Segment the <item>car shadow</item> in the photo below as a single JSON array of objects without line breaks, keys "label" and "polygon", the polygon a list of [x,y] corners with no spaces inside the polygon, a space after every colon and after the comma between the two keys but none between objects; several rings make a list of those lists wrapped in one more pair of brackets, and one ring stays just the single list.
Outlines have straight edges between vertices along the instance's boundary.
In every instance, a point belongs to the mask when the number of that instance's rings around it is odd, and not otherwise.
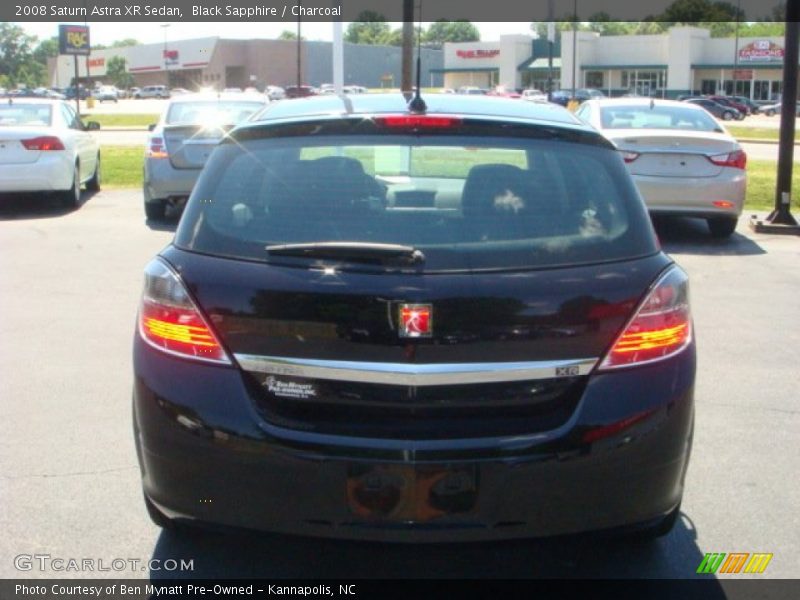
[{"label": "car shadow", "polygon": [[0,194],[0,221],[22,220],[51,218],[63,216],[79,210],[94,198],[99,192],[84,190],[81,194],[80,206],[73,208],[66,208],[60,204],[59,200],[55,195],[47,194],[20,193],[10,194]]},{"label": "car shadow", "polygon": [[162,531],[155,546],[152,558],[163,564],[169,559],[193,561],[193,571],[150,571],[151,580],[240,578],[293,579],[400,579],[449,578],[453,579],[584,578],[693,578],[704,556],[696,544],[696,532],[690,518],[683,513],[671,533],[655,542],[636,541],[597,535],[573,536],[532,540],[454,544],[393,544],[308,538],[274,534],[194,530]]},{"label": "car shadow", "polygon": [[182,213],[182,208],[177,208],[167,204],[165,217],[161,219],[146,219],[146,224],[152,231],[162,231],[175,232]]},{"label": "car shadow", "polygon": [[[758,255],[767,253],[764,249],[749,237],[738,232],[734,232],[728,239],[720,239],[712,237],[704,219],[698,219],[679,217],[653,216],[653,224],[664,251],[670,254],[718,255]],[[740,228],[742,223],[743,216],[740,220]]]}]

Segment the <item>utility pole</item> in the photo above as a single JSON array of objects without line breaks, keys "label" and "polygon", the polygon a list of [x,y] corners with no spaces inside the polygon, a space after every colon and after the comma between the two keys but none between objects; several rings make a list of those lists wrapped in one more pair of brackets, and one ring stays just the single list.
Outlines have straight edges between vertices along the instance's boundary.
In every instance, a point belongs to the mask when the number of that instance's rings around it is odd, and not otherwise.
[{"label": "utility pole", "polygon": [[297,80],[296,84],[298,97],[300,96],[302,83],[301,44],[301,2],[298,0],[297,36],[296,53],[297,53],[296,60],[296,66],[297,72],[296,76]]},{"label": "utility pole", "polygon": [[406,92],[411,91],[413,86],[413,52],[414,30],[414,0],[403,0],[402,52],[401,83],[401,91]]},{"label": "utility pole", "polygon": [[794,145],[798,74],[798,53],[800,49],[800,0],[787,0],[785,22],[785,43],[783,73],[782,100],[776,192],[774,209],[763,222],[753,218],[749,224],[757,232],[800,234],[800,227],[790,211]]}]

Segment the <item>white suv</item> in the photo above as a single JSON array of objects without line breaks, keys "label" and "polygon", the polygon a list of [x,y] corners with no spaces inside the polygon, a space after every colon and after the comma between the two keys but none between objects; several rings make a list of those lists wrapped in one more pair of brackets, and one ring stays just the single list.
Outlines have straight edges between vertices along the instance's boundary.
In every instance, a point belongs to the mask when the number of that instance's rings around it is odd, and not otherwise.
[{"label": "white suv", "polygon": [[170,98],[170,93],[168,89],[165,85],[153,85],[151,86],[146,86],[134,94],[134,98],[140,99],[145,98]]}]

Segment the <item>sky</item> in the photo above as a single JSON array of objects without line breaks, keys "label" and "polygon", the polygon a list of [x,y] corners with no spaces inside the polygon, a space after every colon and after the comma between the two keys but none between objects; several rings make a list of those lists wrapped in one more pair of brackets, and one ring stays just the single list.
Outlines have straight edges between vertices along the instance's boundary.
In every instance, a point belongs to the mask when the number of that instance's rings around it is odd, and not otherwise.
[{"label": "sky", "polygon": [[[262,38],[275,38],[284,30],[296,31],[295,23],[288,22],[251,22],[245,23],[173,22],[166,30],[168,40],[177,40],[216,36],[237,39]],[[129,22],[121,23],[98,22],[90,24],[91,44],[111,45],[116,39],[133,38],[142,43],[155,43],[164,41],[165,28],[151,22]],[[489,23],[473,23],[478,27],[483,41],[495,41],[503,34],[531,34],[528,22],[491,22]],[[329,41],[332,39],[332,24],[328,22],[303,22],[302,27],[302,34],[305,39]],[[28,33],[37,36],[40,40],[57,36],[58,24],[50,22],[18,22]],[[389,23],[394,28],[399,28],[402,23]],[[343,23],[343,27],[346,31],[348,23]]]}]

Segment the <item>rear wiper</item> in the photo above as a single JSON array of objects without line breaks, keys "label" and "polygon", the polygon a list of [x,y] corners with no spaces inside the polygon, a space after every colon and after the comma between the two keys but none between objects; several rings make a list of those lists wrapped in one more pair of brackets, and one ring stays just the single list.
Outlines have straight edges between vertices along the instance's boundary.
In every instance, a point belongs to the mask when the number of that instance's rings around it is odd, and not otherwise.
[{"label": "rear wiper", "polygon": [[388,244],[364,242],[314,242],[306,243],[271,245],[266,246],[267,252],[273,255],[341,259],[372,263],[379,262],[395,261],[410,265],[424,263],[425,255],[419,250],[411,246],[395,244]]}]

